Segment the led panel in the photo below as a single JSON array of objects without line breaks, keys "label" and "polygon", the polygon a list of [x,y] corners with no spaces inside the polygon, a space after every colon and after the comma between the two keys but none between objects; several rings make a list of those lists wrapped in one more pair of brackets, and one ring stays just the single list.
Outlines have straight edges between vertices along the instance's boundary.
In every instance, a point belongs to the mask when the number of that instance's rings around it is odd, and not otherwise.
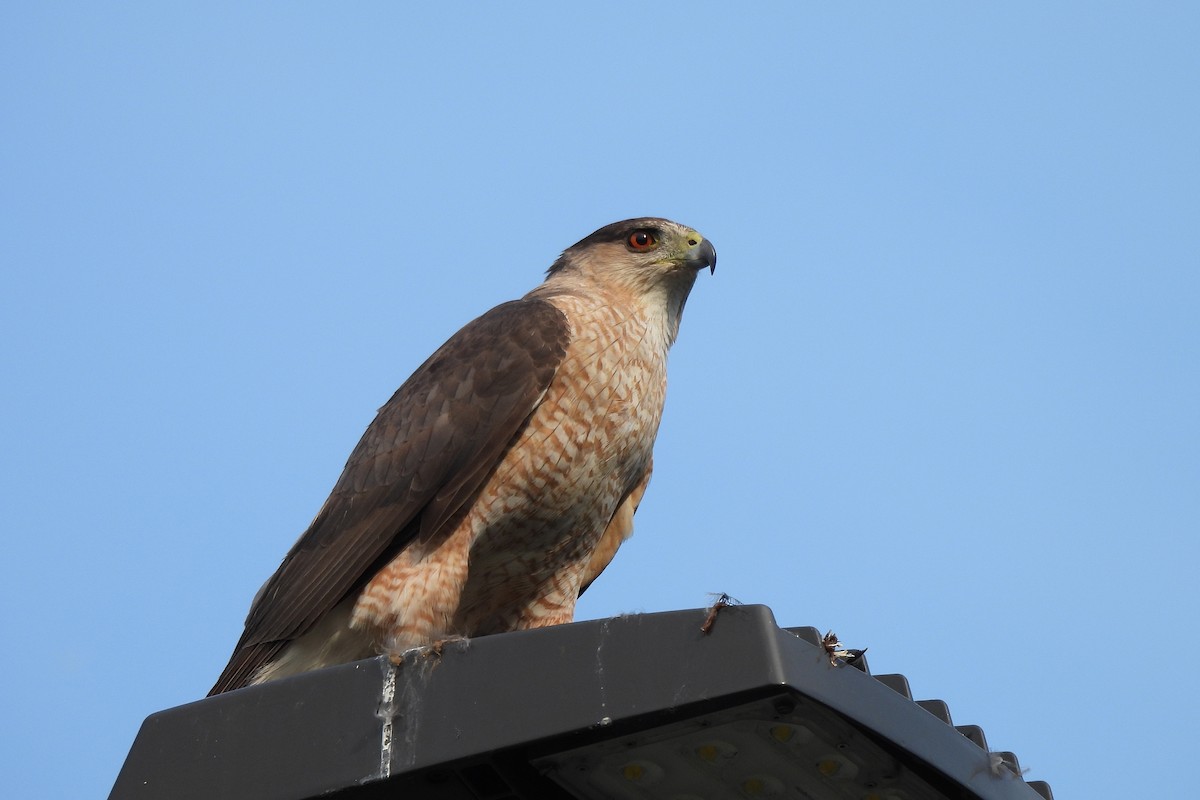
[{"label": "led panel", "polygon": [[840,715],[814,702],[788,694],[538,759],[534,766],[578,797],[594,800],[740,800],[759,798],[807,800],[942,800],[942,794]]}]

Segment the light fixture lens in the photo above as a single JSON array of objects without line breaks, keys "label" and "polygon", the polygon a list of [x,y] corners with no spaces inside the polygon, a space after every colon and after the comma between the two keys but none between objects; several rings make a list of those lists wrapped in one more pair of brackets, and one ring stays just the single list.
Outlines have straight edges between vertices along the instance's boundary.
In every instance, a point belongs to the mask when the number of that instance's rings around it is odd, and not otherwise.
[{"label": "light fixture lens", "polygon": [[694,748],[694,754],[702,761],[712,766],[734,758],[738,755],[737,747],[725,741],[719,740],[704,741]]},{"label": "light fixture lens", "polygon": [[660,781],[664,774],[662,768],[650,761],[644,760],[636,760],[628,762],[621,766],[619,771],[622,778],[631,783],[642,786],[650,786]]},{"label": "light fixture lens", "polygon": [[828,755],[820,759],[816,765],[817,771],[826,778],[841,780],[853,780],[857,775],[858,767],[844,757],[832,755]]},{"label": "light fixture lens", "polygon": [[779,795],[783,792],[783,783],[772,776],[758,775],[752,775],[743,779],[739,787],[743,795],[750,798],[767,797]]},{"label": "light fixture lens", "polygon": [[769,727],[767,732],[771,739],[782,745],[804,745],[814,740],[814,734],[804,726],[782,723],[777,723]]},{"label": "light fixture lens", "polygon": [[800,701],[789,695],[788,711],[782,712],[771,697],[684,721],[538,758],[533,763],[576,796],[588,800],[752,800],[759,798],[818,797],[834,800],[947,800],[942,794],[834,712],[814,702]]}]

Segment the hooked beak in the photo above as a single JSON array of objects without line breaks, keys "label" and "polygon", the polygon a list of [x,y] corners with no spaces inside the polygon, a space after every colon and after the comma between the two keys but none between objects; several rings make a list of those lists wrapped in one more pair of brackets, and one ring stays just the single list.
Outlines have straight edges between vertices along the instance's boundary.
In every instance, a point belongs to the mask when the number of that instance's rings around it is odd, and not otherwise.
[{"label": "hooked beak", "polygon": [[707,240],[695,233],[694,240],[689,238],[690,247],[685,261],[686,265],[698,271],[706,267],[710,269],[710,274],[714,274],[717,261],[717,256],[714,246]]}]

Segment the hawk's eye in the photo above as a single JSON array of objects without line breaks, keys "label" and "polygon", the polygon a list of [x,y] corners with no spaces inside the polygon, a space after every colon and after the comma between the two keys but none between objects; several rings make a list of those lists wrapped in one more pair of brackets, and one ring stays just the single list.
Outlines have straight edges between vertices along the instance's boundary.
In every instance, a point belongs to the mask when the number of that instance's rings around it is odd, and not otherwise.
[{"label": "hawk's eye", "polygon": [[657,238],[652,232],[645,230],[638,230],[631,234],[627,240],[630,247],[636,251],[646,251],[653,248],[658,242]]}]

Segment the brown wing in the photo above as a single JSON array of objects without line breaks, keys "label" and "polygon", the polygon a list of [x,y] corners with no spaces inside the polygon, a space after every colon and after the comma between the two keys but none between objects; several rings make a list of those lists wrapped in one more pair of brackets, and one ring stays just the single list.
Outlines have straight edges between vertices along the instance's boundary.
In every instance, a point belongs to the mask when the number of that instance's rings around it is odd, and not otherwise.
[{"label": "brown wing", "polygon": [[352,453],[328,500],[252,603],[244,631],[232,657],[210,694],[244,686],[259,668],[272,659],[287,642],[299,636],[417,536],[434,537],[473,500],[543,396],[566,350],[569,332],[566,316],[546,301],[526,299],[500,305],[462,328],[421,366],[382,407]]}]

